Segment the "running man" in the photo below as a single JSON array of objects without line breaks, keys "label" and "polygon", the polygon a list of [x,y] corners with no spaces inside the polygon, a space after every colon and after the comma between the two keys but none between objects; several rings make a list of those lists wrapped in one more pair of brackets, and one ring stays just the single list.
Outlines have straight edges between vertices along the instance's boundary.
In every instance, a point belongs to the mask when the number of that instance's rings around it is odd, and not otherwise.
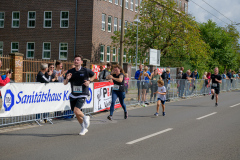
[{"label": "running man", "polygon": [[67,85],[69,81],[71,84],[71,94],[69,95],[70,99],[71,110],[74,111],[75,114],[78,121],[82,127],[81,131],[80,131],[79,135],[85,135],[88,131],[87,127],[88,128],[90,124],[90,118],[89,116],[85,116],[81,110],[81,109],[84,105],[86,98],[89,94],[89,86],[90,82],[94,80],[96,76],[96,74],[89,69],[82,67],[81,66],[83,62],[83,56],[81,55],[76,55],[74,61],[75,68],[68,70],[67,74],[64,81],[64,85]]},{"label": "running man", "polygon": [[217,67],[214,69],[214,74],[211,75],[210,83],[212,80],[211,90],[212,96],[211,98],[213,101],[214,97],[215,95],[216,97],[216,101],[215,105],[217,108],[218,104],[218,96],[220,92],[220,83],[222,83],[222,79],[221,75],[217,74],[219,73],[219,71]]}]

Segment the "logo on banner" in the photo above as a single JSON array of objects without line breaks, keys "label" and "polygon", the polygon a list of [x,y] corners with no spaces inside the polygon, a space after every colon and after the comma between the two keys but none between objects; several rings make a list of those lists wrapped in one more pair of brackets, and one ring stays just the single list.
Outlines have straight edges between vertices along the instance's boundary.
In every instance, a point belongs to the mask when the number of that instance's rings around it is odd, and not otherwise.
[{"label": "logo on banner", "polygon": [[89,90],[90,94],[87,98],[86,100],[87,104],[90,104],[92,100],[92,91],[90,87],[89,86]]},{"label": "logo on banner", "polygon": [[11,109],[14,105],[14,95],[10,89],[7,89],[4,97],[4,105],[5,111],[10,111]]}]

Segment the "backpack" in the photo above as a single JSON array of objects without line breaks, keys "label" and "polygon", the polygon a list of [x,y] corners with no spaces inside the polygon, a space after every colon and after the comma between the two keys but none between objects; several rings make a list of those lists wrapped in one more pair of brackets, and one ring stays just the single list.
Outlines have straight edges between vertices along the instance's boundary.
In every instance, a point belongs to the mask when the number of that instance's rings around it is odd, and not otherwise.
[{"label": "backpack", "polygon": [[167,71],[164,71],[161,76],[163,80],[164,80],[168,78],[168,76],[166,72]]}]

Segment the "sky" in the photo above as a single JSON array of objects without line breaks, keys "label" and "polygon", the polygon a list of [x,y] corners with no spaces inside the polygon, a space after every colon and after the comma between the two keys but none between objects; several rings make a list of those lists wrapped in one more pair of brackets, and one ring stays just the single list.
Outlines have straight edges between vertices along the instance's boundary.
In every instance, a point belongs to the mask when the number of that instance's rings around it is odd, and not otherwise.
[{"label": "sky", "polygon": [[[188,7],[188,13],[195,17],[196,21],[199,22],[206,22],[210,19],[217,23],[218,26],[226,27],[229,24],[236,23],[240,23],[240,0],[189,0]],[[239,25],[235,27],[237,28],[237,29],[240,33],[240,25]],[[240,44],[240,40],[239,38],[239,42]]]}]

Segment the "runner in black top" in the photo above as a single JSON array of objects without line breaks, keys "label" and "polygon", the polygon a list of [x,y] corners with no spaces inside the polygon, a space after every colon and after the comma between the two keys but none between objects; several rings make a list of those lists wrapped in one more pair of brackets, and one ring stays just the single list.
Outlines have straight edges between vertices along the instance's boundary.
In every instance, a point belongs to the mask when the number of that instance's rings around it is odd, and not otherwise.
[{"label": "runner in black top", "polygon": [[76,55],[74,61],[75,68],[68,70],[67,74],[64,81],[65,86],[69,81],[71,84],[71,94],[69,95],[70,99],[70,103],[72,111],[74,111],[78,121],[82,127],[81,131],[80,131],[79,135],[85,135],[86,132],[88,132],[88,128],[90,124],[90,117],[83,114],[81,110],[85,102],[86,98],[89,94],[89,87],[90,81],[92,81],[94,80],[96,76],[94,72],[93,72],[89,69],[82,67],[81,66],[83,62],[82,59],[84,58],[80,55]]},{"label": "runner in black top", "polygon": [[221,75],[218,74],[219,71],[217,67],[214,69],[214,74],[211,75],[211,80],[209,81],[212,81],[211,89],[212,97],[211,99],[213,100],[214,98],[214,92],[216,95],[216,101],[215,105],[217,108],[218,104],[218,95],[220,92],[220,83],[222,83],[222,79]]},{"label": "runner in black top", "polygon": [[110,120],[112,120],[112,116],[114,111],[115,102],[118,97],[120,102],[120,103],[124,111],[124,117],[126,120],[128,116],[125,103],[124,102],[125,97],[124,86],[124,72],[122,68],[118,65],[117,64],[114,68],[114,74],[108,76],[108,77],[106,78],[111,80],[109,81],[114,83],[114,85],[112,93],[112,101],[110,109],[110,114],[107,118]]}]

